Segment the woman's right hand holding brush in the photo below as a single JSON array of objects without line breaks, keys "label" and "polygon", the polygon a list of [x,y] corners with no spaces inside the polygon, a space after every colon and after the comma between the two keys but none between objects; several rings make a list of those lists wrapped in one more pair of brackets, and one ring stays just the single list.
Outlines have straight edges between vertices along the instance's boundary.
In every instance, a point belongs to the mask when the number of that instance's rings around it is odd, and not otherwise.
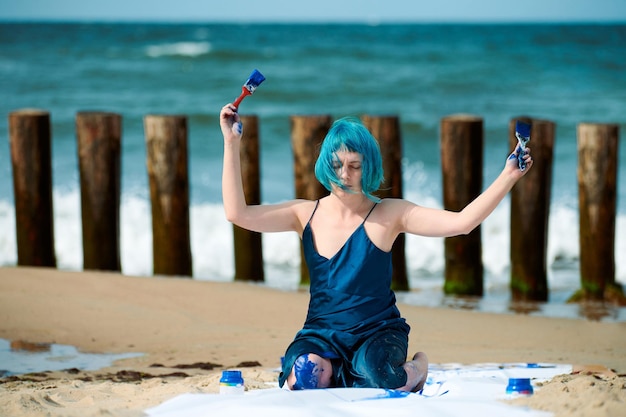
[{"label": "woman's right hand holding brush", "polygon": [[220,125],[224,139],[224,156],[222,178],[222,194],[225,213],[228,220],[233,221],[239,217],[240,213],[245,212],[247,206],[244,194],[241,174],[240,147],[243,127],[239,115],[235,106],[231,103],[224,105],[220,112]]},{"label": "woman's right hand holding brush", "polygon": [[225,142],[231,142],[238,141],[241,139],[243,131],[243,127],[237,110],[231,102],[223,107],[220,113],[220,125],[224,138]]}]

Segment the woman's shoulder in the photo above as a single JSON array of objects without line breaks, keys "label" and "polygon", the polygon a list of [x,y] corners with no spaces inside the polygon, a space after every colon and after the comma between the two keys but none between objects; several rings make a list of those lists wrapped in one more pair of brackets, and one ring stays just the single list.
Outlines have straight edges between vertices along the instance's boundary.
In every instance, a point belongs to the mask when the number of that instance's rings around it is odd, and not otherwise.
[{"label": "woman's shoulder", "polygon": [[384,207],[386,209],[395,210],[408,208],[417,206],[416,204],[410,201],[400,198],[384,198],[380,199],[378,203],[380,207]]},{"label": "woman's shoulder", "polygon": [[410,201],[400,198],[384,198],[379,201],[376,208],[373,213],[379,212],[377,214],[381,220],[384,219],[385,224],[395,224],[403,222],[404,218],[418,205]]},{"label": "woman's shoulder", "polygon": [[290,202],[291,207],[293,211],[299,219],[301,224],[303,225],[307,223],[313,212],[316,208],[319,200],[295,199]]}]

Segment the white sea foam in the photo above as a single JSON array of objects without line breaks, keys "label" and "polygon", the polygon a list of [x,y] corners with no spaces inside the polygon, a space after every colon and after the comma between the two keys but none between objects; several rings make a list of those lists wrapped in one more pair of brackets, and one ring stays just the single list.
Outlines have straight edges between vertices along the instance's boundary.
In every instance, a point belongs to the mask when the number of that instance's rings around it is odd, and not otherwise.
[{"label": "white sea foam", "polygon": [[164,56],[183,56],[194,57],[210,53],[212,47],[211,43],[204,41],[201,42],[184,42],[168,43],[156,45],[151,45],[146,48],[146,54],[150,57],[154,58]]},{"label": "white sea foam", "polygon": [[15,224],[15,210],[13,205],[4,200],[0,200],[0,265],[15,265],[17,262],[17,250]]},{"label": "white sea foam", "polygon": [[[216,203],[205,203],[192,206],[190,212],[190,231],[193,262],[193,274],[196,279],[227,281],[232,280],[234,269],[232,226],[224,219],[222,204]],[[147,276],[152,274],[152,240],[150,202],[142,198],[129,195],[122,198],[120,217],[121,226],[120,237],[122,272],[131,275]],[[574,208],[553,204],[550,217],[547,258],[549,269],[549,286],[576,289],[580,285],[577,279],[572,282],[572,277],[576,277],[579,257],[578,234],[578,215]],[[82,270],[82,242],[79,192],[54,193],[55,246],[58,268],[68,270]],[[483,262],[485,267],[486,287],[507,285],[510,254],[509,246],[510,206],[506,199],[482,225],[483,250]],[[299,239],[295,233],[263,234],[263,248],[266,282],[274,287],[293,288],[298,284],[300,260]],[[426,288],[441,286],[444,267],[444,239],[408,235],[406,241],[407,266],[412,285]],[[15,265],[17,261],[14,206],[0,199],[0,265]],[[626,215],[619,215],[616,225],[616,261],[626,252]],[[626,264],[616,262],[616,280],[626,285]],[[437,208],[436,199],[422,198],[422,204]],[[573,274],[555,274],[554,270],[562,269],[564,265],[573,270]]]}]

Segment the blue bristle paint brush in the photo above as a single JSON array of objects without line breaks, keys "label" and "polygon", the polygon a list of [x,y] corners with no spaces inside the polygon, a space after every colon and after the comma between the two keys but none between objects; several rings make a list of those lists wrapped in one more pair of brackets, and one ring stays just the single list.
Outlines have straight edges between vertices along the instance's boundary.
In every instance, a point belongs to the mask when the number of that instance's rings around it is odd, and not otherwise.
[{"label": "blue bristle paint brush", "polygon": [[238,108],[241,102],[245,97],[253,94],[256,89],[266,78],[256,69],[254,69],[251,74],[247,81],[246,81],[242,87],[242,91],[239,97],[235,100],[233,104],[235,108]]},{"label": "blue bristle paint brush", "polygon": [[525,154],[526,145],[530,140],[531,125],[522,121],[517,120],[515,130],[515,135],[518,141],[520,151],[517,157],[519,169],[523,172],[526,168],[526,163],[523,158]]}]

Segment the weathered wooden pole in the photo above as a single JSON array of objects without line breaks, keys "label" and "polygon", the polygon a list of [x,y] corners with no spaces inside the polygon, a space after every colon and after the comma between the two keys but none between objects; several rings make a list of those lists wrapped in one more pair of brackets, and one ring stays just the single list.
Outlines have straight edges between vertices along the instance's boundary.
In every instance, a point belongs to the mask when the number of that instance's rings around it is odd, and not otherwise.
[{"label": "weathered wooden pole", "polygon": [[121,115],[104,112],[78,112],[76,116],[76,133],[77,137],[81,195],[83,254],[83,269],[121,271],[119,236],[120,224],[120,181]]},{"label": "weathered wooden pole", "polygon": [[187,117],[180,115],[148,115],[143,118],[147,151],[147,169],[149,178],[152,212],[153,254],[154,275],[165,275],[192,276],[192,261],[190,239],[187,128]]},{"label": "weathered wooden pole", "polygon": [[22,266],[33,266],[56,267],[56,259],[55,255],[52,189],[51,146],[50,116],[48,112],[37,109],[22,109],[14,111],[9,114],[9,136],[11,152],[15,206],[17,254],[17,265]]},{"label": "weathered wooden pole", "polygon": [[[328,192],[317,180],[314,173],[314,168],[319,152],[321,144],[332,124],[332,119],[330,115],[296,115],[290,117],[291,131],[291,139],[294,158],[295,192],[296,198],[300,198],[314,200],[318,199],[328,194]],[[308,285],[310,282],[310,277],[305,263],[302,246],[301,244],[301,276],[300,285]]]},{"label": "weathered wooden pole", "polygon": [[[403,198],[402,165],[402,142],[400,125],[398,116],[381,116],[363,115],[361,119],[367,128],[378,141],[380,146],[385,176],[385,180],[377,194],[381,198]],[[392,284],[392,289],[399,291],[406,291],[410,290],[407,274],[405,250],[405,235],[400,233],[392,248],[392,263],[393,267]]]},{"label": "weathered wooden pole", "polygon": [[[483,141],[483,119],[477,116],[462,114],[457,114],[444,117],[441,121],[441,153],[443,180],[443,202],[445,210],[460,211],[480,194],[482,189]],[[467,235],[445,238],[444,242],[445,260],[445,277],[444,290],[445,294],[483,296],[483,274],[481,228],[479,226]]]},{"label": "weathered wooden pole", "polygon": [[[261,203],[260,182],[259,139],[258,116],[248,116],[242,115],[241,120],[244,127],[240,150],[241,158],[241,166],[244,194],[248,205],[257,205]],[[244,229],[233,224],[234,242],[235,274],[234,279],[240,281],[264,281],[264,276],[262,246],[262,234]]]},{"label": "weathered wooden pole", "polygon": [[625,301],[622,288],[615,282],[615,234],[616,218],[618,149],[619,127],[615,124],[580,123],[577,130],[578,142],[578,167],[577,171],[579,200],[579,227],[581,290],[571,298],[575,301],[584,299],[609,300],[623,305]]},{"label": "weathered wooden pole", "polygon": [[549,296],[547,274],[547,252],[549,217],[551,197],[552,169],[555,129],[555,125],[552,121],[533,119],[526,117],[519,117],[511,120],[509,126],[509,149],[513,150],[517,144],[515,133],[516,119],[531,124],[531,140],[528,145],[532,150],[533,167],[523,179],[516,184],[511,192],[510,258],[511,262],[510,289],[513,300],[547,301]]}]

